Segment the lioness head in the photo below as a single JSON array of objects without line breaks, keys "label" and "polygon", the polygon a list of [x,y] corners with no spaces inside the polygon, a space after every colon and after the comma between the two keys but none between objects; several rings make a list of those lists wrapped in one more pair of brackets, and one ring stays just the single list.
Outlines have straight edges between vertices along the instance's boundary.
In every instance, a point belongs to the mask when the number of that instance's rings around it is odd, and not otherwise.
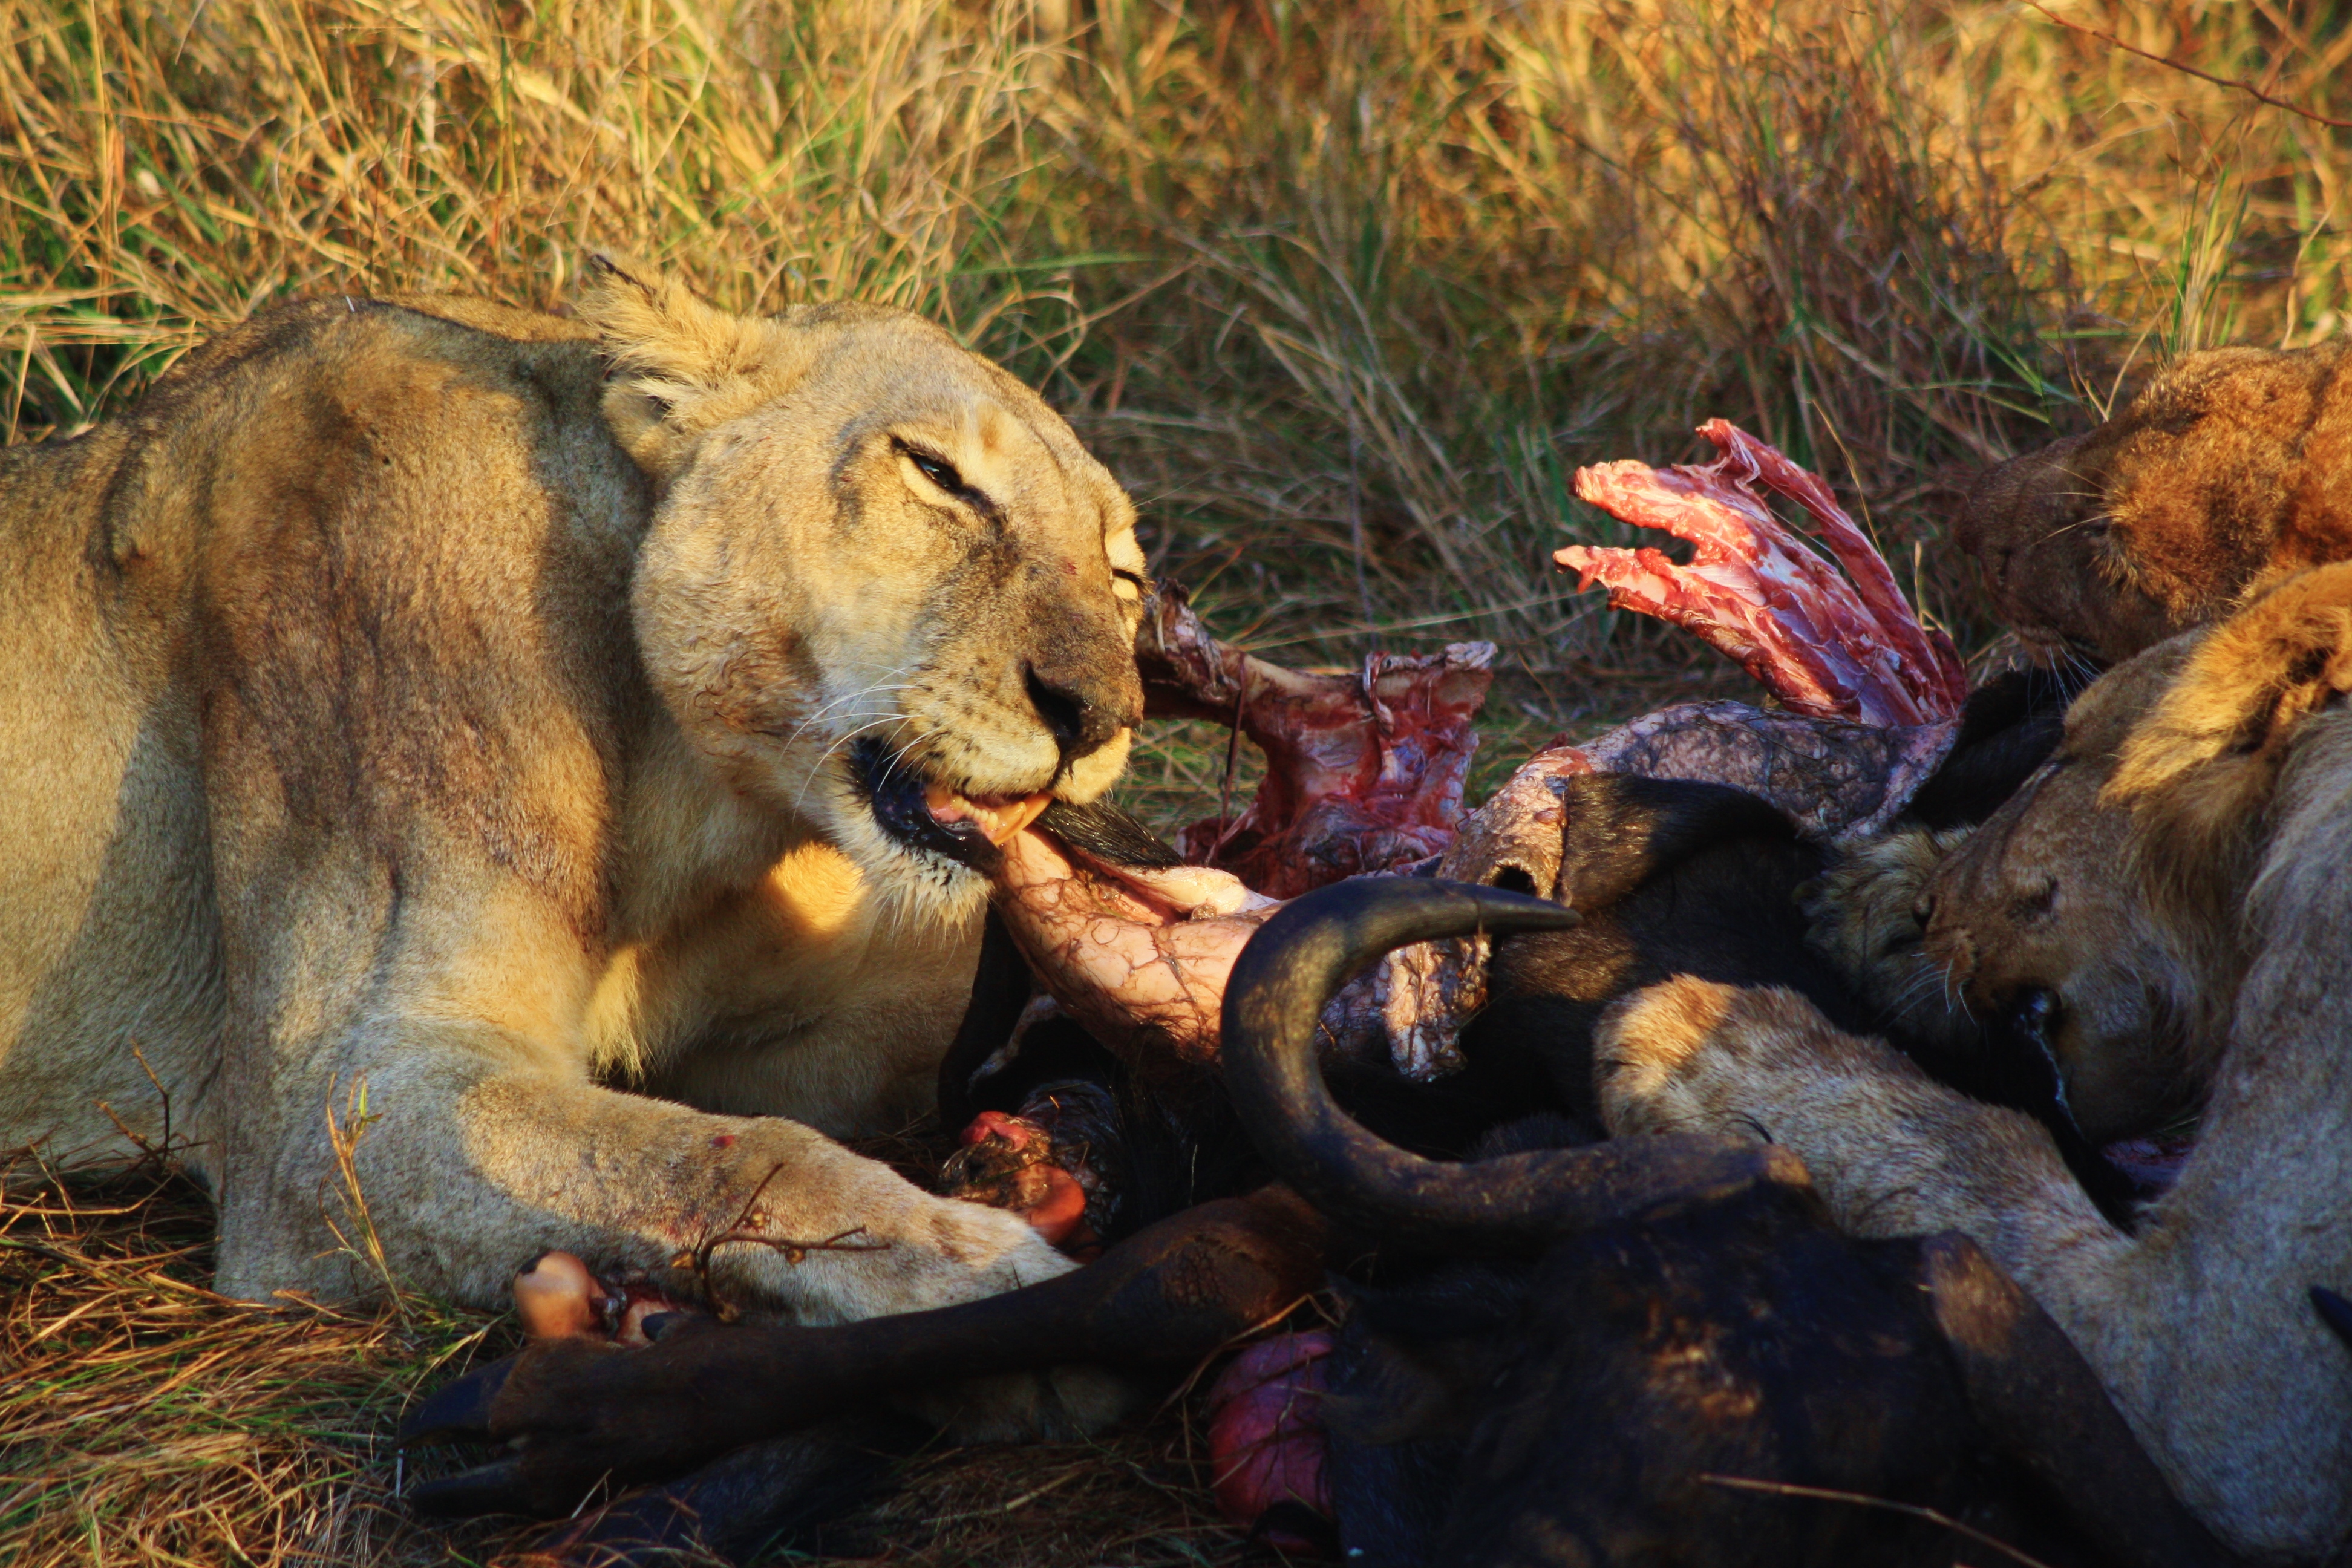
[{"label": "lioness head", "polygon": [[2164,372],[2116,416],[2092,431],[2000,465],[1979,481],[1956,528],[1959,543],[1981,564],[1996,614],[2047,661],[2069,649],[2103,666],[2118,662],[2172,636],[2215,619],[2264,587],[2314,565],[2352,557],[2352,345],[2337,342],[2286,353],[2235,347],[2190,354]]},{"label": "lioness head", "polygon": [[801,820],[854,858],[877,884],[939,914],[970,910],[994,847],[1055,798],[1090,801],[1119,775],[1142,699],[1133,652],[1144,571],[1131,502],[1036,394],[930,323],[902,310],[853,303],[797,308],[770,319],[735,317],[709,307],[672,280],[599,259],[580,307],[609,357],[606,422],[659,492],[632,584],[636,637],[652,681],[690,739],[738,791]]},{"label": "lioness head", "polygon": [[2272,827],[2273,800],[2308,720],[2352,688],[2352,563],[2295,576],[2221,624],[2159,644],[2095,682],[2068,711],[2065,738],[2050,763],[1939,867],[1925,903],[1927,952],[1951,973],[1974,1008],[2023,1013],[2053,1051],[2077,1121],[2094,1140],[2140,1131],[2195,1100],[2224,1041],[2236,991],[2252,956],[2248,901]]}]

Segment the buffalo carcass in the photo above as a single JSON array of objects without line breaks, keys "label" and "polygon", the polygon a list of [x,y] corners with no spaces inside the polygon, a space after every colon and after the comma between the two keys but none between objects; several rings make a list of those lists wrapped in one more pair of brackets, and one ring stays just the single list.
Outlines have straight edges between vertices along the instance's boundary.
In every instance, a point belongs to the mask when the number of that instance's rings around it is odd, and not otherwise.
[{"label": "buffalo carcass", "polygon": [[2029,1542],[2050,1561],[2212,1562],[2074,1353],[2035,1309],[1962,1240],[1858,1246],[1830,1231],[1792,1162],[1766,1147],[1668,1139],[1494,1152],[1466,1164],[1423,1160],[1367,1134],[1329,1099],[1313,1061],[1317,1015],[1351,967],[1402,940],[1568,927],[1574,913],[1517,895],[1404,878],[1342,883],[1281,910],[1234,971],[1223,1012],[1227,1084],[1262,1156],[1339,1225],[1325,1227],[1281,1185],[1164,1220],[1076,1276],[963,1309],[830,1329],[692,1328],[635,1352],[583,1340],[552,1342],[438,1396],[412,1418],[412,1432],[520,1440],[514,1456],[427,1494],[437,1507],[564,1511],[604,1480],[660,1479],[740,1452],[633,1503],[635,1521],[697,1510],[718,1530],[776,1506],[762,1486],[802,1450],[774,1436],[898,1390],[1080,1355],[1127,1364],[1182,1363],[1272,1310],[1379,1236],[1397,1266],[1484,1255],[1354,1299],[1332,1403],[1334,1500],[1349,1561],[1496,1563],[1952,1561],[1955,1536],[1940,1523],[1874,1504],[1928,1509]]},{"label": "buffalo carcass", "polygon": [[[1439,873],[1540,893],[1586,914],[1579,930],[1477,945],[1471,959],[1442,958],[1475,984],[1444,980],[1436,1001],[1400,1029],[1391,979],[1433,967],[1385,963],[1354,981],[1325,1014],[1328,1054],[1343,1102],[1380,1118],[1380,1131],[1425,1152],[1458,1153],[1478,1131],[1513,1115],[1545,1108],[1577,1117],[1593,1132],[1590,1044],[1599,1013],[1616,997],[1681,973],[1733,984],[1790,984],[1848,1029],[1886,1035],[1955,1088],[2043,1118],[2095,1198],[2119,1213],[2129,1184],[2071,1127],[2047,1050],[2016,1019],[1969,1019],[1932,988],[1885,998],[1856,984],[1855,967],[1904,973],[1810,925],[1804,896],[1843,855],[1776,802],[1717,783],[1628,772],[1546,773],[1540,757],[1473,818]],[[941,1103],[952,1125],[984,1109],[1014,1110],[1003,1094],[1022,1075],[995,1075],[988,1106],[969,1100],[972,1086],[1012,1054],[1004,1045],[1031,994],[1014,944],[1068,1016],[1152,1087],[1146,1116],[1194,1150],[1232,1148],[1208,1075],[1218,1056],[1218,1004],[1235,953],[1278,906],[1212,870],[1189,866],[1105,807],[1055,807],[1005,850],[993,940],[1005,961],[984,963],[966,1031],[942,1068]],[[1756,755],[1802,745],[1811,755],[1764,763],[1780,796],[1853,778],[1859,805],[1907,831],[1944,830],[1982,819],[2037,767],[2057,738],[2063,695],[2013,675],[1970,696],[1931,772],[1906,786],[1906,806],[1882,806],[1885,786],[1866,777],[1887,752],[1864,727],[1795,720],[1720,726],[1703,714],[1650,728],[1640,721],[1589,750],[1640,766],[1696,766],[1730,755],[1752,774]],[[1401,1038],[1452,1030],[1439,1056],[1456,1065],[1418,1104],[1400,1098],[1386,1064],[1414,1065]],[[1048,1041],[1077,1032],[1068,1021],[1024,1038]]]},{"label": "buffalo carcass", "polygon": [[[1577,1113],[1588,1104],[1591,1030],[1608,999],[1672,972],[1693,972],[1728,981],[1793,983],[1843,1017],[1860,1007],[1805,942],[1792,891],[1820,868],[1822,852],[1763,802],[1716,785],[1598,775],[1569,781],[1558,892],[1590,911],[1582,929],[1522,936],[1501,946],[1494,1008],[1471,1036],[1472,1069],[1437,1085],[1408,1084],[1380,1062],[1332,1061],[1346,1104],[1386,1137],[1426,1154],[1457,1155],[1490,1127],[1539,1107]],[[1108,1243],[1203,1200],[1246,1190],[1269,1173],[1204,1064],[1214,1061],[1214,1022],[1196,1066],[1148,1056],[1132,1072],[1066,1018],[1027,1030],[1009,1065],[976,1076],[974,1067],[997,1058],[1031,990],[1001,924],[993,928],[966,1028],[942,1075],[942,1104],[951,1125],[971,1121],[982,1134],[957,1173],[967,1189],[1075,1231],[1076,1220]],[[817,1442],[739,1458],[681,1492],[716,1528],[724,1516],[775,1522],[783,1479],[803,1473]],[[1078,856],[1152,875],[1194,877],[1141,830],[1103,808],[1055,809],[1043,824]],[[823,1386],[856,1406],[915,1364],[887,1329],[824,1351],[837,1367]],[[1990,788],[1958,791],[1958,782],[1986,772],[1975,743],[1960,746],[1922,796],[1984,794],[1989,806],[2034,759],[2031,744],[2019,755],[2010,727],[1986,723],[1986,744],[2009,753]],[[488,1489],[472,1484],[426,1494],[438,1506],[470,1507],[513,1500],[518,1472],[504,1470]],[[1005,1339],[965,1362],[967,1368],[1003,1367],[1023,1340]],[[1191,977],[1213,1019],[1227,977],[1223,971]],[[958,1342],[951,1327],[922,1331],[934,1356]],[[661,1386],[656,1366],[627,1380],[632,1391]],[[1358,1260],[1372,1249],[1354,1237],[1333,1255]],[[698,1440],[730,1430],[695,1418]],[[1048,1326],[1045,1342],[1082,1342]],[[1006,1318],[977,1316],[971,1332]],[[760,1419],[795,1408],[786,1398]]]},{"label": "buffalo carcass", "polygon": [[[1660,965],[1718,973],[1723,979],[1794,981],[1837,1011],[1835,977],[1792,939],[1791,886],[1819,855],[1780,815],[1733,791],[1635,778],[1566,779],[1567,833],[1558,833],[1559,873],[1541,885],[1603,915],[1587,931],[1497,961],[1497,1009],[1470,1042],[1473,1071],[1409,1103],[1392,1074],[1360,1070],[1349,1096],[1363,1114],[1391,1105],[1391,1132],[1434,1152],[1458,1149],[1465,1131],[1548,1098],[1522,1092],[1532,1080],[1573,1110],[1588,1097],[1589,1036],[1600,1005]],[[1032,954],[1050,974],[1058,957],[1075,1011],[1095,1002],[1112,1038],[1140,1022],[1144,1049],[1129,1048],[1129,1066],[1153,1079],[1139,1102],[1069,1024],[1031,1030],[1015,1071],[993,1075],[990,1091],[1020,1096],[978,1123],[982,1135],[961,1173],[973,1195],[987,1194],[1077,1240],[1108,1240],[1160,1209],[1247,1181],[1255,1155],[1223,1137],[1229,1158],[1200,1162],[1198,1154],[1230,1113],[1199,1072],[1217,1057],[1216,1005],[1239,942],[1274,910],[1238,889],[1183,889],[1197,875],[1062,821],[1066,844],[1096,859],[1152,873],[1122,880],[1129,910],[1158,921],[1157,936],[1104,945],[1128,984],[1089,988],[1082,944],[1048,921],[1032,921]],[[1952,742],[1952,720],[1903,732],[1832,722],[1818,730],[1746,709],[1722,716],[1710,710],[1638,721],[1573,763],[1586,773],[1605,762],[1704,770],[1727,757],[1801,812],[1826,795],[1844,818],[1889,811]],[[1475,681],[1475,661],[1450,658],[1408,673],[1368,667],[1358,692],[1329,681],[1305,693],[1302,724],[1348,739],[1347,768],[1324,769],[1346,786],[1375,761],[1381,778],[1407,731],[1388,684],[1429,685],[1432,734],[1465,718],[1450,682]],[[1017,847],[1007,857],[1009,913],[1049,902],[1095,933],[1118,924],[1070,891],[1080,879]],[[1189,1157],[1181,1184],[1150,1191],[1151,1158],[1129,1158],[1155,1134]],[[707,1476],[688,1491],[708,1504],[742,1494],[761,1466],[736,1461],[722,1486]],[[825,1387],[905,1385],[852,1358]],[[1430,777],[1458,791],[1461,747],[1434,747]],[[974,999],[979,1041],[1002,1040],[1005,1018]],[[1515,1000],[1551,1010],[1513,1030],[1498,1026]],[[933,1356],[961,1331],[935,1324],[921,1331]],[[1003,1365],[1001,1343],[964,1365]],[[1810,751],[1819,766],[1786,768],[1789,754]],[[971,1082],[962,1071],[950,1076],[948,1104]],[[1948,764],[1918,798],[1958,771]],[[1062,952],[1039,952],[1038,929]],[[1054,1060],[1066,1047],[1076,1073]],[[857,1342],[896,1346],[888,1334]],[[1171,1079],[1191,1082],[1171,1100]]]},{"label": "buffalo carcass", "polygon": [[[1556,838],[1557,894],[1589,911],[1581,930],[1517,938],[1498,953],[1495,1006],[1471,1035],[1472,1069],[1437,1085],[1407,1084],[1381,1061],[1333,1060],[1344,1103],[1387,1138],[1427,1154],[1458,1155],[1484,1131],[1534,1108],[1586,1109],[1591,1027],[1608,999],[1672,972],[1697,973],[1726,981],[1793,983],[1843,1018],[1860,1008],[1804,941],[1793,890],[1820,868],[1822,854],[1778,811],[1740,792],[1702,784],[1593,774],[1567,781]],[[1123,1065],[1066,1018],[1026,1030],[1017,1055],[1003,1048],[1032,991],[1001,920],[992,925],[966,1028],[942,1071],[942,1111],[980,1134],[954,1173],[969,1194],[1024,1210],[1070,1241],[1112,1242],[1197,1202],[1246,1190],[1268,1170],[1238,1126],[1213,1075],[1217,1005],[1227,976],[1213,962],[1182,970],[1182,994],[1195,1005],[1193,1054],[1129,1047]],[[2038,758],[1999,706],[1974,704],[1959,745],[1919,794],[1964,816],[1990,807]],[[1138,827],[1105,808],[1055,808],[1039,826],[1082,864],[1119,868],[1131,879],[1203,879]],[[741,1459],[688,1489],[705,1512],[777,1517],[751,1504],[807,1466],[805,1444],[777,1458]],[[463,1488],[433,1495],[453,1505],[504,1495]],[[854,1357],[828,1388],[861,1388]],[[1087,906],[1084,924],[1096,931],[1118,910]],[[1262,921],[1273,907],[1260,900],[1237,918]],[[1004,911],[1017,920],[1033,911],[1013,897]],[[1339,1254],[1354,1259],[1369,1249],[1352,1241]],[[1176,928],[1192,936],[1212,921]],[[1003,1365],[992,1353],[971,1364]]]}]

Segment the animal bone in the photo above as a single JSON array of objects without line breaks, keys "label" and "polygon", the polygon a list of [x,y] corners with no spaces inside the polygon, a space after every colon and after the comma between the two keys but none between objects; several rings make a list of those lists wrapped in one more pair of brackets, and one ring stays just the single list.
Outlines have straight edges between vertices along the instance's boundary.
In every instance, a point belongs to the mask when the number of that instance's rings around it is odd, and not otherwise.
[{"label": "animal bone", "polygon": [[[1554,552],[1557,563],[1580,573],[1580,589],[1599,582],[1609,587],[1611,606],[1634,609],[1683,626],[1742,664],[1796,712],[1884,726],[1921,724],[1955,716],[1967,695],[1966,671],[1948,637],[1921,627],[1882,556],[1832,499],[1826,485],[1773,448],[1717,417],[1697,428],[1724,455],[1714,464],[1654,469],[1633,460],[1580,468],[1574,481],[1579,497],[1636,526],[1661,529],[1695,544],[1694,561],[1683,567],[1653,548],[1628,550],[1570,545]],[[1775,518],[1759,486],[1802,506],[1852,580],[1849,584]]]}]

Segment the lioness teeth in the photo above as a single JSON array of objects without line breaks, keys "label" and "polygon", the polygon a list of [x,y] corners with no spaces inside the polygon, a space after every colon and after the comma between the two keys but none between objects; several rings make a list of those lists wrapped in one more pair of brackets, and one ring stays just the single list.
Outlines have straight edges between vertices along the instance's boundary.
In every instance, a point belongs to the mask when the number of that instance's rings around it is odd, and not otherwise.
[{"label": "lioness teeth", "polygon": [[972,822],[991,842],[1002,847],[1042,814],[1053,798],[1045,791],[1026,796],[996,796],[969,797],[943,784],[934,783],[925,785],[925,805],[934,819],[944,825],[965,820]]}]

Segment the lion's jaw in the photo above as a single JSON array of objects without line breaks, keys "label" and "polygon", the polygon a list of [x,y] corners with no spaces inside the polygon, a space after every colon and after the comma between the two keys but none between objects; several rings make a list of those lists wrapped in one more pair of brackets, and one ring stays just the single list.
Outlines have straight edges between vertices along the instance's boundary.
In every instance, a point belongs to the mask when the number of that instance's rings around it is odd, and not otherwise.
[{"label": "lion's jaw", "polygon": [[782,391],[699,435],[670,472],[637,562],[632,598],[640,650],[652,683],[688,738],[732,791],[841,848],[887,903],[919,918],[960,921],[975,913],[997,842],[1054,798],[1091,801],[1119,776],[1142,700],[1132,652],[1143,563],[1127,497],[1055,416],[1026,388],[914,316],[866,308],[821,308],[768,323],[805,363]]}]

